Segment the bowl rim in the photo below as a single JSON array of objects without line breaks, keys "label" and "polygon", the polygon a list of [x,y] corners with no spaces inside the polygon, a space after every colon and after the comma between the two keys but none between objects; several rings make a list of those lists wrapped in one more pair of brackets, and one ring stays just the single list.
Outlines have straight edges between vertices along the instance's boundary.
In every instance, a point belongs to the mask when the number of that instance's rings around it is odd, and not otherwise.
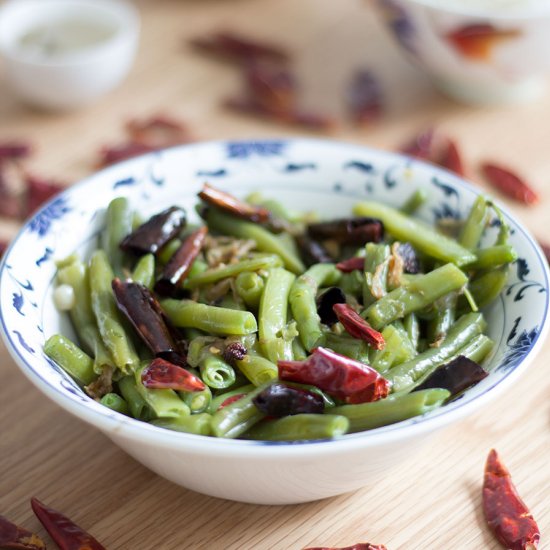
[{"label": "bowl rim", "polygon": [[[267,455],[288,456],[330,455],[354,448],[364,448],[408,439],[435,430],[470,414],[504,390],[533,360],[539,352],[550,329],[550,269],[537,241],[517,218],[496,200],[495,203],[525,237],[541,266],[546,288],[545,307],[540,329],[527,355],[515,368],[508,371],[501,378],[472,400],[464,402],[450,410],[440,409],[436,417],[428,413],[414,418],[417,420],[411,424],[404,421],[374,429],[345,435],[337,439],[308,441],[282,442],[226,439],[171,431],[114,412],[106,407],[98,409],[88,407],[88,402],[70,400],[62,390],[47,383],[36,373],[20,352],[8,331],[3,313],[4,306],[0,302],[0,334],[11,356],[24,374],[37,388],[64,409],[109,435],[136,441],[147,439],[147,443],[164,448],[184,448],[188,454],[203,454],[214,450],[219,456],[233,456],[262,457]],[[287,144],[325,145],[352,149],[391,159],[413,162],[425,169],[450,178],[454,184],[478,195],[482,192],[478,187],[452,172],[419,159],[412,159],[404,154],[370,147],[365,145],[333,139],[301,137],[263,137],[258,139],[235,139],[211,140],[179,145],[131,158],[93,173],[74,184],[48,201],[25,222],[11,242],[0,262],[0,282],[7,273],[6,263],[11,251],[33,220],[70,189],[81,188],[97,178],[104,177],[125,167],[156,159],[160,153],[233,144],[264,143],[283,142]]]}]

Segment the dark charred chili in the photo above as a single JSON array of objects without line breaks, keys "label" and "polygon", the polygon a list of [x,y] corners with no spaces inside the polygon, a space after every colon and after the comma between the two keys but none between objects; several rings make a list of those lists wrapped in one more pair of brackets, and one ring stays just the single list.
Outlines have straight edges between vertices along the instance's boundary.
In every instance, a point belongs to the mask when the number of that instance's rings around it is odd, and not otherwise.
[{"label": "dark charred chili", "polygon": [[382,222],[376,219],[364,217],[346,218],[311,224],[307,225],[307,231],[310,237],[318,240],[335,239],[339,244],[362,245],[368,242],[379,242],[383,237],[384,231]]},{"label": "dark charred chili", "polygon": [[205,385],[200,378],[185,369],[166,360],[159,357],[152,360],[150,364],[142,370],[141,379],[143,384],[146,388],[155,389],[170,389],[184,391],[200,391],[205,389]]},{"label": "dark charred chili", "polygon": [[334,261],[332,257],[323,245],[306,235],[298,235],[295,239],[299,249],[301,257],[306,265],[309,266],[319,263],[331,263]]},{"label": "dark charred chili", "polygon": [[354,404],[374,401],[386,397],[389,391],[389,382],[375,370],[368,366],[324,348],[320,347],[315,349],[309,357],[302,361],[278,361],[278,369],[279,379],[285,381],[292,381],[316,386],[330,395],[347,403]]},{"label": "dark charred chili", "polygon": [[248,352],[247,348],[243,344],[239,342],[232,342],[226,346],[223,352],[223,356],[225,361],[234,367],[236,361],[244,359]]},{"label": "dark charred chili", "polygon": [[336,548],[334,547],[318,547],[308,548],[304,550],[387,550],[386,546],[382,545],[376,545],[369,543],[360,543],[347,547]]},{"label": "dark charred chili", "polygon": [[350,273],[357,270],[364,271],[365,258],[356,256],[337,263],[336,268],[345,273]]},{"label": "dark charred chili", "polygon": [[405,273],[416,274],[420,272],[420,262],[413,246],[409,243],[401,243],[398,248],[397,251],[399,255],[403,261],[403,268]]},{"label": "dark charred chili", "polygon": [[488,524],[498,540],[509,550],[536,550],[540,539],[540,530],[528,508],[518,494],[507,469],[501,461],[496,451],[492,449],[489,454],[486,462],[482,495],[483,509]]},{"label": "dark charred chili", "polygon": [[155,285],[155,291],[164,295],[171,295],[176,291],[177,287],[186,277],[194,261],[200,252],[204,242],[208,230],[205,225],[191,234],[174,254],[164,268],[162,273],[157,281]]},{"label": "dark charred chili", "polygon": [[130,251],[139,255],[150,253],[156,254],[163,246],[185,228],[186,222],[186,213],[183,209],[173,206],[153,216],[130,234],[124,238],[120,244],[122,250]]},{"label": "dark charred chili", "polygon": [[354,311],[352,307],[345,303],[338,303],[333,306],[333,311],[348,333],[355,338],[366,341],[369,345],[375,349],[380,350],[384,349],[385,345],[385,340],[381,333],[372,328],[361,316]]},{"label": "dark charred chili", "polygon": [[129,281],[124,281],[116,278],[111,282],[116,302],[119,309],[128,319],[144,342],[155,355],[160,355],[178,364],[185,364],[185,360],[180,351],[166,322],[160,305],[149,289],[143,285]]},{"label": "dark charred chili", "polygon": [[380,118],[383,111],[383,96],[379,81],[370,70],[363,69],[357,71],[353,76],[346,95],[348,108],[353,121],[360,125],[367,124]]},{"label": "dark charred chili", "polygon": [[342,289],[338,287],[331,287],[319,294],[316,300],[317,311],[322,323],[329,325],[335,324],[338,320],[338,319],[332,307],[336,304],[346,304],[346,296]]},{"label": "dark charred chili", "polygon": [[203,201],[235,216],[240,218],[259,223],[267,222],[270,217],[270,211],[265,208],[251,205],[239,200],[233,196],[227,193],[217,189],[205,183],[203,188],[198,195]]},{"label": "dark charred chili", "polygon": [[254,405],[261,411],[269,416],[276,417],[280,417],[304,413],[316,413],[321,414],[324,410],[324,401],[321,396],[307,390],[287,386],[283,384],[277,383],[270,386],[256,396],[253,400]]},{"label": "dark charred chili", "polygon": [[35,534],[11,522],[6,518],[0,515],[0,548],[3,548],[13,550],[45,550],[46,546],[42,539]]},{"label": "dark charred chili", "polygon": [[263,60],[279,62],[285,62],[289,60],[289,54],[281,47],[277,45],[245,37],[230,31],[219,31],[210,36],[197,38],[191,41],[191,44],[200,50],[240,62],[247,62],[259,60]]},{"label": "dark charred chili", "polygon": [[46,506],[34,497],[30,500],[33,511],[60,549],[61,550],[107,550],[96,539],[73,522],[69,518],[57,511]]},{"label": "dark charred chili", "polygon": [[486,162],[482,164],[481,169],[487,181],[494,187],[510,198],[522,203],[529,205],[536,204],[540,200],[537,192],[530,187],[523,179],[509,169],[492,163]]},{"label": "dark charred chili", "polygon": [[32,152],[32,147],[29,143],[16,141],[8,141],[6,142],[0,142],[0,160],[6,159],[11,160],[19,160],[30,156]]},{"label": "dark charred chili", "polygon": [[468,358],[462,355],[439,367],[427,378],[419,385],[413,389],[416,391],[432,388],[440,388],[449,390],[451,395],[455,395],[484,379],[488,374],[480,365]]}]

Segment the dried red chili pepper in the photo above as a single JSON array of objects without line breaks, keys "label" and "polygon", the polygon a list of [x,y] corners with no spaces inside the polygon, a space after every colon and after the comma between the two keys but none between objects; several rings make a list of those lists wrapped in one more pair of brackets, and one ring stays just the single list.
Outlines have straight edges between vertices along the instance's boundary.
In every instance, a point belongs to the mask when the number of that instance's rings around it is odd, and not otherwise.
[{"label": "dried red chili pepper", "polygon": [[382,239],[384,232],[384,228],[382,222],[377,219],[365,217],[358,217],[354,218],[346,218],[310,224],[307,227],[307,232],[310,237],[320,240],[334,239],[340,244],[362,245],[368,242],[378,242]]},{"label": "dried red chili pepper", "polygon": [[32,152],[32,146],[26,142],[12,141],[9,141],[0,143],[0,160],[6,159],[13,160],[18,160],[30,156]]},{"label": "dried red chili pepper", "polygon": [[435,133],[433,128],[429,128],[419,133],[410,141],[398,148],[400,152],[409,156],[425,160],[431,160]]},{"label": "dried red chili pepper", "polygon": [[338,287],[330,287],[319,295],[316,300],[317,311],[322,323],[329,325],[335,324],[338,320],[338,319],[332,307],[336,304],[342,304],[346,302],[346,297],[344,291]]},{"label": "dried red chili pepper", "polygon": [[364,257],[357,257],[357,256],[338,262],[336,265],[337,269],[345,273],[350,273],[354,271],[358,270],[362,271],[364,269],[365,259]]},{"label": "dried red chili pepper", "polygon": [[129,142],[114,146],[108,146],[101,149],[100,154],[99,167],[105,167],[110,165],[136,156],[154,151],[155,147],[142,143],[134,142]]},{"label": "dried red chili pepper", "polygon": [[30,531],[11,522],[6,518],[0,515],[0,547],[3,548],[13,550],[45,550],[46,546],[42,539]]},{"label": "dried red chili pepper", "polygon": [[322,396],[304,389],[291,387],[285,385],[280,383],[276,383],[269,386],[257,395],[253,400],[254,405],[261,411],[271,417],[280,417],[304,413],[321,414],[324,410],[325,404]]},{"label": "dried red chili pepper", "polygon": [[142,372],[141,379],[144,386],[151,389],[169,389],[185,391],[200,391],[205,389],[205,385],[200,378],[183,368],[161,358],[154,358],[151,362]]},{"label": "dried red chili pepper", "polygon": [[370,543],[360,543],[347,547],[340,548],[330,547],[318,547],[308,548],[304,550],[387,550],[386,546],[382,545],[374,545]]},{"label": "dried red chili pepper", "polygon": [[291,56],[280,46],[249,38],[230,31],[219,31],[208,37],[202,37],[191,40],[191,44],[197,48],[206,52],[222,56],[236,61],[247,62],[260,59],[278,62],[287,62]]},{"label": "dried red chili pepper", "polygon": [[130,322],[143,341],[156,356],[161,356],[177,364],[185,364],[185,360],[170,331],[160,305],[149,289],[141,284],[130,281],[125,281],[115,278],[111,283],[117,306]]},{"label": "dried red chili pepper", "polygon": [[458,146],[455,141],[447,138],[437,161],[437,164],[461,176],[465,175],[464,165]]},{"label": "dried red chili pepper", "polygon": [[507,196],[519,202],[529,205],[539,202],[539,197],[536,191],[531,188],[523,179],[509,169],[489,162],[486,162],[481,164],[481,169],[485,177],[490,184]]},{"label": "dried red chili pepper", "polygon": [[24,217],[28,216],[34,212],[45,202],[57,194],[64,190],[66,186],[56,181],[46,180],[42,178],[27,174],[24,181],[26,187],[25,198]]},{"label": "dried red chili pepper", "polygon": [[538,526],[529,510],[518,494],[507,469],[500,460],[496,451],[492,449],[489,454],[486,462],[482,495],[484,513],[489,526],[499,541],[507,548],[511,550],[536,550],[540,539],[540,532]]},{"label": "dried red chili pepper", "polygon": [[374,329],[347,304],[343,303],[338,303],[332,307],[338,319],[342,324],[348,333],[355,338],[364,340],[375,349],[380,350],[384,349],[385,345],[385,340],[381,333]]},{"label": "dried red chili pepper", "polygon": [[200,199],[209,204],[217,207],[224,211],[237,217],[258,223],[262,223],[267,222],[270,218],[270,211],[265,208],[251,205],[241,201],[233,196],[227,193],[217,189],[205,183],[202,190],[198,195]]},{"label": "dried red chili pepper", "polygon": [[189,142],[191,138],[189,130],[182,122],[162,114],[139,120],[135,119],[130,121],[126,124],[126,130],[132,143],[140,143],[152,148],[163,148]]},{"label": "dried red chili pepper", "polygon": [[495,46],[502,41],[509,40],[520,36],[522,32],[518,29],[499,29],[488,23],[477,23],[462,26],[446,34],[447,39],[457,51],[463,56],[470,59],[484,61],[489,59]]},{"label": "dried red chili pepper", "polygon": [[388,395],[390,383],[375,370],[368,366],[325,348],[319,347],[314,349],[310,356],[302,361],[278,361],[278,372],[280,380],[297,382],[314,385],[334,397],[349,403],[354,404],[375,401]]},{"label": "dried red chili pepper", "polygon": [[239,393],[241,394],[236,394],[229,397],[224,400],[219,406],[217,410],[220,410],[229,405],[239,400],[246,395],[248,395],[245,393]]},{"label": "dried red chili pepper", "polygon": [[153,216],[148,220],[123,239],[120,244],[120,248],[126,251],[130,251],[136,254],[144,254],[151,253],[156,254],[163,246],[180,232],[185,227],[187,219],[185,210],[178,207],[173,206]]},{"label": "dried red chili pepper", "polygon": [[383,111],[383,97],[379,82],[371,70],[362,69],[357,71],[353,76],[346,95],[347,102],[349,111],[354,122],[361,125],[370,123],[380,118]]},{"label": "dried red chili pepper", "polygon": [[55,510],[46,506],[34,497],[30,500],[33,511],[60,549],[61,550],[107,550],[96,539],[77,525],[66,516]]},{"label": "dried red chili pepper", "polygon": [[202,248],[208,229],[205,225],[191,234],[174,254],[164,268],[162,273],[155,283],[155,291],[164,295],[169,295],[174,293],[179,285],[187,275],[194,261],[200,252]]}]

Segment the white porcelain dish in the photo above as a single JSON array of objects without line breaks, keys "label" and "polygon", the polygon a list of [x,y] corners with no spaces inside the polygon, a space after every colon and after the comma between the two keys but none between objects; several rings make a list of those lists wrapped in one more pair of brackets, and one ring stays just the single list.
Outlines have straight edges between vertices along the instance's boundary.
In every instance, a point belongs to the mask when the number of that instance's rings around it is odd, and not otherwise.
[{"label": "white porcelain dish", "polygon": [[5,61],[8,80],[19,97],[32,105],[47,109],[60,110],[73,109],[93,102],[117,86],[129,72],[136,53],[139,34],[139,14],[132,5],[121,0],[11,0],[0,8],[0,53]]},{"label": "white porcelain dish", "polygon": [[550,68],[550,3],[545,0],[473,0],[466,2],[459,0],[375,0],[374,4],[388,28],[408,58],[428,75],[437,87],[453,98],[470,104],[491,105],[529,101],[540,97],[547,90],[547,79]]},{"label": "white porcelain dish", "polygon": [[[194,213],[197,192],[205,180],[241,196],[257,189],[298,210],[314,209],[328,217],[348,214],[354,202],[371,198],[399,206],[413,189],[423,187],[431,197],[419,214],[430,223],[440,216],[464,217],[479,191],[454,175],[439,168],[394,154],[337,142],[301,139],[286,141],[216,142],[183,146],[131,160],[99,172],[53,199],[27,223],[6,253],[0,271],[0,322],[7,347],[24,374],[55,403],[100,430],[140,462],[168,479],[196,491],[233,500],[269,504],[299,503],[336,495],[362,487],[387,474],[391,466],[405,459],[435,431],[460,420],[484,405],[520,376],[537,352],[548,328],[548,269],[538,246],[522,225],[505,212],[512,229],[511,241],[520,255],[512,269],[508,287],[495,304],[486,311],[490,335],[497,344],[486,365],[491,375],[454,402],[425,416],[367,432],[348,435],[333,441],[282,443],[224,440],[172,432],[119,415],[88,398],[64,372],[45,357],[42,348],[45,338],[55,332],[73,335],[66,317],[54,308],[51,295],[55,270],[54,259],[63,257],[76,250],[84,254],[93,247],[102,223],[102,211],[113,197],[124,194],[145,216],[175,203]],[[499,228],[490,226],[484,239],[490,243]]]}]

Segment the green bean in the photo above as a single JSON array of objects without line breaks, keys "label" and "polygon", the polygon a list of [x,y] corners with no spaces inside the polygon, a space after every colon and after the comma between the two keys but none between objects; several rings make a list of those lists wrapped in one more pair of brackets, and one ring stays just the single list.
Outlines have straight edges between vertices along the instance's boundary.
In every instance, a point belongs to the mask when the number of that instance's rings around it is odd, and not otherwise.
[{"label": "green bean", "polygon": [[93,360],[88,355],[69,339],[59,334],[54,334],[47,339],[44,345],[44,351],[46,355],[54,361],[76,380],[77,383],[82,386],[90,384],[97,376],[93,369]]},{"label": "green bean", "polygon": [[479,195],[476,199],[471,209],[468,217],[462,229],[459,239],[459,243],[465,248],[473,251],[477,248],[486,225],[488,214],[487,200],[483,196]]},{"label": "green bean", "polygon": [[384,376],[391,382],[393,392],[401,392],[414,387],[416,381],[432,372],[476,336],[482,333],[486,326],[483,316],[479,313],[469,313],[458,319],[449,330],[446,337],[439,347],[432,347],[408,361],[390,369]]},{"label": "green bean", "polygon": [[336,334],[332,332],[324,332],[321,340],[323,347],[329,348],[335,352],[361,362],[367,363],[369,356],[369,346],[365,341],[352,337],[347,334]]},{"label": "green bean", "polygon": [[259,342],[264,354],[271,362],[275,363],[279,360],[292,360],[292,341],[283,337],[282,332],[287,323],[289,293],[296,278],[294,274],[282,268],[275,268],[270,270],[265,284],[265,288],[261,298],[258,317],[259,333]]},{"label": "green bean", "polygon": [[416,354],[416,350],[410,341],[407,333],[403,327],[396,324],[386,326],[382,332],[386,344],[383,350],[372,350],[371,354],[370,365],[379,372],[383,373],[387,371],[392,367],[412,359]]},{"label": "green bean", "polygon": [[74,252],[67,257],[56,260],[55,259],[55,264],[58,270],[60,270],[64,268],[80,261],[77,253],[75,252]]},{"label": "green bean", "polygon": [[186,336],[189,342],[187,353],[187,363],[194,368],[198,368],[204,352],[204,351],[216,343],[216,337],[212,336],[200,335],[188,336],[187,334],[189,330],[195,330],[193,329],[186,329]]},{"label": "green bean", "polygon": [[478,270],[492,268],[505,264],[514,262],[518,257],[517,253],[513,247],[509,245],[496,245],[491,247],[476,250],[477,260],[463,267],[467,270]]},{"label": "green bean", "polygon": [[418,346],[420,335],[420,327],[418,318],[415,313],[410,313],[404,317],[403,322],[404,327],[407,332],[410,341],[414,349],[418,350]]},{"label": "green bean", "polygon": [[188,277],[185,284],[185,288],[192,289],[208,284],[214,283],[230,277],[234,277],[244,272],[255,272],[261,270],[265,270],[276,267],[281,266],[281,261],[278,256],[271,254],[263,254],[251,259],[243,260],[237,263],[212,269],[208,269],[192,277]]},{"label": "green bean", "polygon": [[297,414],[257,424],[242,436],[246,439],[276,441],[289,441],[329,439],[338,437],[346,433],[349,427],[349,420],[345,417],[340,415],[326,414]]},{"label": "green bean", "polygon": [[442,405],[451,394],[448,390],[438,388],[417,391],[412,393],[391,396],[377,401],[354,405],[345,405],[334,407],[329,413],[345,416],[350,422],[349,433],[357,432],[372,429],[402,421],[429,412]]},{"label": "green bean", "polygon": [[428,199],[428,195],[426,191],[419,188],[412,193],[406,201],[401,207],[400,210],[403,214],[410,215],[414,214]]},{"label": "green bean", "polygon": [[255,317],[251,312],[227,309],[194,302],[190,300],[184,300],[166,299],[160,303],[171,322],[177,327],[192,328],[196,328],[203,331],[222,335],[246,335],[257,331],[257,325]]},{"label": "green bean", "polygon": [[433,343],[437,343],[443,339],[456,319],[456,307],[458,298],[458,294],[456,292],[452,292],[444,296],[434,302],[435,314],[433,318],[428,322],[427,333],[428,342]]},{"label": "green bean", "polygon": [[113,360],[104,344],[96,324],[96,320],[91,305],[89,270],[77,257],[74,262],[66,265],[58,271],[57,280],[60,284],[70,285],[73,289],[75,300],[69,313],[78,338],[84,349],[94,357],[94,370],[97,374],[101,373],[105,365],[115,366]]},{"label": "green bean", "polygon": [[462,287],[467,283],[468,278],[462,271],[453,264],[447,264],[415,279],[413,282],[408,282],[387,294],[369,307],[364,314],[365,318],[376,329],[380,329],[391,322],[410,313],[424,308],[442,296]]},{"label": "green bean", "polygon": [[289,300],[293,316],[296,322],[301,341],[306,350],[309,351],[314,348],[317,342],[322,337],[321,321],[317,311],[316,300],[316,296],[318,288],[324,286],[330,286],[336,284],[340,277],[340,271],[332,264],[313,264],[304,274],[297,278],[290,289]]},{"label": "green bean", "polygon": [[[476,303],[478,308],[484,308],[496,299],[503,290],[507,283],[508,279],[509,266],[505,265],[498,268],[480,274],[470,281],[468,288]],[[463,300],[461,300],[461,307],[465,306]]]},{"label": "green bean", "polygon": [[172,239],[162,247],[162,249],[158,252],[157,256],[159,260],[162,264],[167,264],[174,254],[181,246],[183,244],[182,240],[176,237]]},{"label": "green bean", "polygon": [[367,307],[381,297],[380,294],[385,294],[387,290],[387,277],[389,266],[390,249],[389,245],[371,243],[367,243],[365,250],[366,251],[363,284],[363,305]]},{"label": "green bean", "polygon": [[461,355],[466,357],[480,364],[492,350],[494,346],[494,342],[487,336],[482,333],[474,338],[464,346],[458,350],[455,356],[451,357],[449,361]]},{"label": "green bean", "polygon": [[343,291],[347,295],[353,296],[359,300],[362,295],[365,275],[362,271],[356,270],[349,273],[342,273],[340,281],[338,285]]},{"label": "green bean", "polygon": [[158,427],[180,432],[206,436],[211,435],[211,415],[204,413],[200,413],[187,416],[182,416],[174,418],[160,418],[149,421],[151,424]]},{"label": "green bean", "polygon": [[200,371],[203,382],[213,389],[224,389],[230,387],[235,381],[235,370],[219,356],[208,351],[203,354],[199,366]]},{"label": "green bean", "polygon": [[119,395],[115,393],[108,393],[101,398],[100,401],[101,404],[116,412],[129,416],[130,414],[128,405],[124,399]]},{"label": "green bean", "polygon": [[152,414],[145,400],[138,391],[136,381],[134,375],[130,375],[122,378],[118,381],[118,386],[120,391],[128,406],[132,417],[141,420],[149,420]]},{"label": "green bean", "polygon": [[335,406],[335,401],[327,394],[314,385],[285,381],[284,384],[288,386],[306,390],[316,394],[320,396],[323,400],[325,408],[331,408]]},{"label": "green bean", "polygon": [[305,360],[308,354],[304,347],[303,346],[299,338],[293,338],[292,341],[292,349],[294,360]]},{"label": "green bean", "polygon": [[281,219],[290,222],[294,222],[295,216],[289,212],[287,208],[280,203],[280,202],[273,199],[269,199],[264,197],[259,192],[249,194],[246,198],[246,202],[255,206],[261,206],[269,210],[272,214]]},{"label": "green bean", "polygon": [[256,388],[240,399],[215,412],[212,418],[212,428],[213,432],[216,437],[234,438],[238,437],[248,430],[255,424],[267,416],[254,405],[253,400],[256,396],[268,387],[272,383],[268,383]]},{"label": "green bean", "polygon": [[122,251],[119,246],[123,239],[132,232],[133,213],[130,208],[128,200],[124,197],[117,197],[110,202],[106,212],[106,225],[101,237],[102,247],[116,276],[123,277],[123,264],[126,256]]},{"label": "green bean", "polygon": [[258,250],[279,255],[287,269],[292,272],[298,274],[303,272],[305,268],[299,257],[291,250],[286,247],[277,236],[273,234],[263,227],[254,223],[238,219],[223,213],[215,208],[210,208],[206,216],[206,220],[209,227],[214,230],[226,235],[230,235],[244,239],[251,239],[255,241]]},{"label": "green bean", "polygon": [[217,411],[221,404],[228,399],[237,395],[245,395],[256,388],[253,384],[247,384],[237,388],[221,393],[215,396],[212,400],[207,410],[208,413],[213,414]]},{"label": "green bean", "polygon": [[497,217],[500,224],[499,231],[494,245],[503,245],[508,244],[509,237],[510,233],[510,228],[501,210],[491,201],[489,204]]},{"label": "green bean", "polygon": [[264,290],[265,284],[264,279],[256,273],[246,271],[248,272],[241,272],[237,277],[235,281],[235,287],[238,294],[245,303],[250,309],[257,310],[259,306],[261,297]]},{"label": "green bean", "polygon": [[413,219],[388,206],[373,202],[360,202],[353,209],[354,215],[366,216],[379,219],[383,222],[386,229],[396,239],[409,242],[420,252],[442,261],[454,263],[459,266],[466,264],[475,260],[475,255],[452,239],[436,232],[433,228],[419,221]]},{"label": "green bean", "polygon": [[276,364],[260,356],[249,353],[241,360],[236,360],[236,365],[249,381],[255,386],[259,386],[277,378],[278,374],[278,370]]},{"label": "green bean", "polygon": [[138,392],[157,417],[162,418],[175,418],[190,415],[190,409],[179,397],[175,391],[170,389],[150,389],[145,387],[141,380],[141,374],[145,366],[142,366],[136,370],[135,376],[136,388]]},{"label": "green bean", "polygon": [[152,289],[155,281],[155,258],[153,254],[146,254],[139,259],[132,273],[131,278],[134,282],[140,283],[150,289]]},{"label": "green bean", "polygon": [[137,369],[139,361],[133,344],[125,329],[114,298],[111,283],[114,277],[106,255],[103,250],[96,250],[93,254],[90,261],[90,272],[91,304],[103,342],[110,353],[116,366],[125,374]]},{"label": "green bean", "polygon": [[184,403],[188,405],[192,414],[202,413],[207,411],[212,399],[212,394],[209,386],[206,385],[204,389],[199,391],[178,391],[177,393]]}]

